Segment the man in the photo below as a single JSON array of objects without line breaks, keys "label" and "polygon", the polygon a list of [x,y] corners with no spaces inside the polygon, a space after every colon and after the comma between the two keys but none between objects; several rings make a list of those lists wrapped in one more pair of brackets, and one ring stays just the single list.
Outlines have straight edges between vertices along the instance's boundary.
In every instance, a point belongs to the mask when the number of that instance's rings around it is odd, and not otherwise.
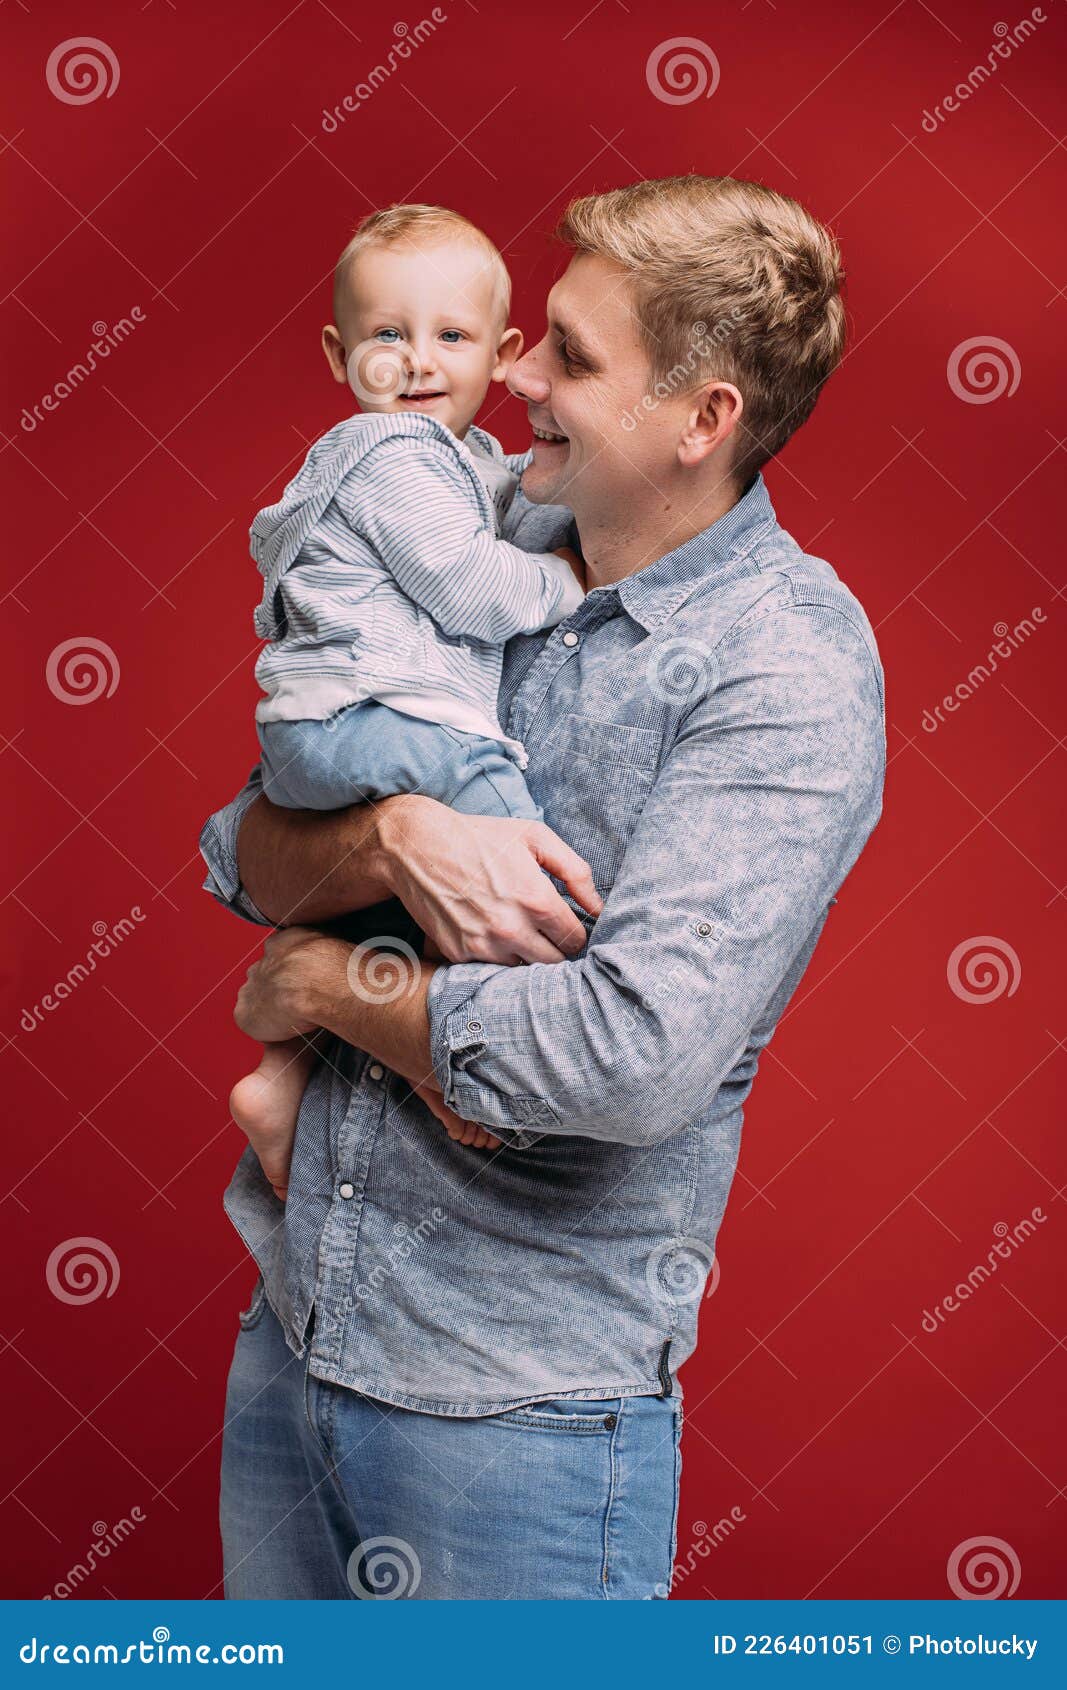
[{"label": "man", "polygon": [[[529,750],[527,777],[546,824],[457,815],[417,794],[326,816],[274,810],[251,782],[203,833],[211,891],[243,915],[295,927],[270,939],[238,999],[238,1024],[262,1041],[323,1027],[333,1035],[305,1095],[284,1208],[272,1194],[250,1145],[227,1193],[227,1208],[263,1272],[230,1371],[221,1506],[228,1595],[635,1598],[666,1595],[675,1545],[682,1398],[676,1372],[695,1347],[698,1304],[736,1163],[742,1113],[759,1057],[812,954],[829,907],[880,814],[885,751],[881,670],[867,617],[827,563],[808,557],[777,524],[760,469],[806,418],[843,348],[838,250],[829,234],[798,204],[752,183],[692,177],[640,184],[573,204],[559,230],[575,256],[548,298],[548,333],[514,368],[510,386],[527,404],[535,442],[522,493],[574,511],[591,591],[558,628],[510,642],[500,694],[501,724]],[[392,896],[446,961],[421,963],[394,927],[359,948],[312,927]],[[383,948],[402,971],[383,987]]]}]

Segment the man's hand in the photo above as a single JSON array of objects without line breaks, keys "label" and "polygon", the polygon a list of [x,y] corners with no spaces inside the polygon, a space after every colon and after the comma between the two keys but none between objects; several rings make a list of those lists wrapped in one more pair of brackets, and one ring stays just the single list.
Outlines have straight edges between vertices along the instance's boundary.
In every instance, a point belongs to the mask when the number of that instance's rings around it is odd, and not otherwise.
[{"label": "man's hand", "polygon": [[[298,1076],[293,1068],[300,1046],[291,1043],[283,1050],[275,1041],[292,1040],[321,1026],[380,1057],[405,1078],[454,1140],[477,1149],[500,1149],[502,1141],[479,1124],[464,1121],[445,1103],[430,1066],[425,1011],[425,990],[432,967],[417,970],[408,990],[395,997],[392,985],[383,993],[373,951],[308,929],[294,928],[271,934],[238,995],[234,1016],[238,1026],[252,1037],[277,1047],[266,1053],[259,1071],[241,1082],[231,1096],[231,1111],[250,1139],[278,1195],[285,1201],[279,1182],[286,1183],[298,1099],[293,1100],[289,1133],[285,1145],[267,1105],[273,1101],[273,1114],[284,1113],[287,1100],[280,1096],[279,1076],[306,1082],[309,1062]],[[274,1169],[274,1161],[286,1170],[284,1177]]]},{"label": "man's hand", "polygon": [[585,928],[548,879],[548,871],[561,880],[578,904],[595,917],[603,907],[587,863],[542,822],[461,814],[431,799],[415,796],[397,800],[380,818],[379,845],[390,887],[445,959],[452,962],[480,960],[510,964],[560,961],[581,951],[586,941]]},{"label": "man's hand", "polygon": [[234,1019],[240,1029],[261,1043],[279,1042],[314,1031],[318,1023],[310,1017],[309,1002],[314,977],[312,970],[319,958],[324,936],[312,930],[295,927],[268,935],[260,959],[251,966],[236,1001]]}]

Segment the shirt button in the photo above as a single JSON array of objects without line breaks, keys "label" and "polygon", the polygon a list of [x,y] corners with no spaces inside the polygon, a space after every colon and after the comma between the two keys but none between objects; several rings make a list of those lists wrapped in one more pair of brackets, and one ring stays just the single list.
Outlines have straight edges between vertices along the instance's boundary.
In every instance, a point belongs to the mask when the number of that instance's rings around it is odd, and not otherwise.
[{"label": "shirt button", "polygon": [[379,1081],[383,1078],[384,1072],[384,1068],[379,1063],[373,1063],[367,1071],[369,1078],[373,1081]]},{"label": "shirt button", "polygon": [[476,1020],[472,1020],[467,1022],[467,1030],[471,1033],[479,1033],[483,1030],[483,1026],[481,1022]]},{"label": "shirt button", "polygon": [[338,1189],[340,1197],[345,1200],[349,1200],[354,1196],[355,1192],[354,1184],[346,1181],[341,1183]]},{"label": "shirt button", "polygon": [[713,931],[711,923],[706,922],[702,922],[697,925],[696,931],[698,935],[704,937],[709,936]]},{"label": "shirt button", "polygon": [[562,637],[562,643],[566,646],[571,648],[576,647],[579,643],[579,635],[573,631],[566,631]]}]

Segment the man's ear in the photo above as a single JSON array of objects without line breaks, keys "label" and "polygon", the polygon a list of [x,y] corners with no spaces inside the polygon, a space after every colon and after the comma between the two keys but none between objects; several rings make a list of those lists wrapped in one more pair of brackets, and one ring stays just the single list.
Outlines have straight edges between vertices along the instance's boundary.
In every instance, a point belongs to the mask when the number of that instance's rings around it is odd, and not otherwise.
[{"label": "man's ear", "polygon": [[517,327],[507,327],[501,337],[497,349],[496,361],[492,373],[491,380],[495,382],[503,381],[521,354],[523,346],[523,335]]},{"label": "man's ear", "polygon": [[322,331],[322,347],[335,382],[346,384],[348,379],[345,347],[338,329],[333,325],[326,325]]},{"label": "man's ear", "polygon": [[698,468],[711,453],[721,448],[739,425],[744,404],[740,390],[730,382],[713,381],[699,391],[693,400],[678,442],[677,453],[679,463],[686,468]]}]

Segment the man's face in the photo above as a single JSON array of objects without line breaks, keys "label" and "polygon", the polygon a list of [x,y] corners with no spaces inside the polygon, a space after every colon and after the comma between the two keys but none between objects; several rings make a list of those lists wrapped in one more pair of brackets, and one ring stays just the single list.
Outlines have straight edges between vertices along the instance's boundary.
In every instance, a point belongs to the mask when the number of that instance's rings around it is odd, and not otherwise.
[{"label": "man's face", "polygon": [[579,523],[634,504],[665,500],[661,490],[677,463],[677,438],[689,403],[678,395],[651,410],[641,405],[653,377],[635,317],[631,284],[623,268],[599,256],[578,254],[550,292],[547,304],[548,329],[543,339],[514,365],[507,379],[510,390],[526,402],[533,434],[533,460],[523,476],[523,492],[535,503],[564,503],[574,511]]}]

